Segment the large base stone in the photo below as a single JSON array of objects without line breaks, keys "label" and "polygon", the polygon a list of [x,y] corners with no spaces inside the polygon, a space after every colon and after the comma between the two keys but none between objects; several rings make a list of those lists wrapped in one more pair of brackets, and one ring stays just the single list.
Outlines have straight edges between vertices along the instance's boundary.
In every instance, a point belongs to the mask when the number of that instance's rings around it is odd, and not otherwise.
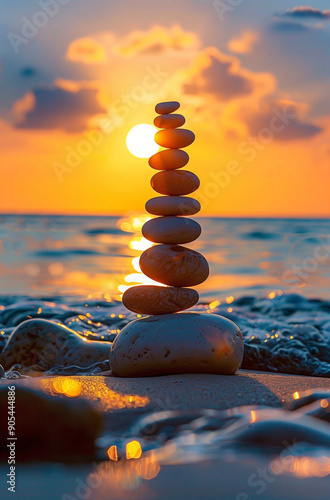
[{"label": "large base stone", "polygon": [[168,314],[160,316],[150,316],[133,321],[124,327],[115,339],[110,352],[110,361],[111,369],[114,375],[124,377],[133,377],[185,373],[235,374],[242,362],[244,350],[242,332],[232,321],[217,315],[203,313],[189,312],[185,313]]}]

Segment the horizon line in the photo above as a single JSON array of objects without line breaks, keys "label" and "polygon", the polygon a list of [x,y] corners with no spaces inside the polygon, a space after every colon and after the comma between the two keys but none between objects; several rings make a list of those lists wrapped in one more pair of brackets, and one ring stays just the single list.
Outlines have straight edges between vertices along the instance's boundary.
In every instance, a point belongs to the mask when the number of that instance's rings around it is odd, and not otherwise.
[{"label": "horizon line", "polygon": [[[128,212],[103,214],[97,213],[57,213],[53,212],[49,213],[41,212],[0,212],[0,216],[25,216],[30,217],[34,216],[45,217],[103,217],[101,218],[110,217],[127,217],[139,214],[140,215],[148,215],[147,212],[127,211]],[[258,215],[254,214],[248,215],[232,215],[210,214],[205,214],[201,215],[195,214],[194,217],[207,218],[236,219],[293,219],[300,220],[298,219],[323,220],[330,220],[330,215],[312,215],[308,214],[298,215],[291,214],[283,215]],[[148,214],[150,215],[152,218],[152,214]]]}]

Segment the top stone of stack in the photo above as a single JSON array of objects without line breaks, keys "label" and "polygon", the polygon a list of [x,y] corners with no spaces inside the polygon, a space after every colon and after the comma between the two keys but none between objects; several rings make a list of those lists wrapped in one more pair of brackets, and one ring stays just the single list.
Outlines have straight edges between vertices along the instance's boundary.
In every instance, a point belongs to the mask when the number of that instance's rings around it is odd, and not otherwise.
[{"label": "top stone of stack", "polygon": [[175,111],[180,107],[180,103],[176,101],[168,101],[170,102],[166,102],[158,103],[155,107],[156,114],[157,113],[161,115],[171,113]]}]

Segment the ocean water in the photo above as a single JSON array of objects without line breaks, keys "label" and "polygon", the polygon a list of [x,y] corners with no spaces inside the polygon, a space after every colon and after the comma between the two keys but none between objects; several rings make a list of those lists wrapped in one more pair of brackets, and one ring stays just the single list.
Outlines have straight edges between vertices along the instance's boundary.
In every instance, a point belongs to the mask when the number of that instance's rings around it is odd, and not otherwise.
[{"label": "ocean water", "polygon": [[[130,217],[93,217],[0,215],[0,294],[44,296],[71,295],[101,297],[105,295],[118,298],[126,286],[143,282],[143,277],[138,275],[137,260],[143,250],[148,247],[148,242],[142,238],[141,231],[146,215],[137,214]],[[243,295],[261,297],[273,292],[299,293],[306,297],[330,298],[330,220],[243,219],[197,218],[202,227],[202,233],[199,239],[188,246],[204,254],[210,265],[211,273],[209,279],[197,288],[203,300],[220,300],[230,296],[239,297]]]},{"label": "ocean water", "polygon": [[[330,223],[326,220],[244,219],[199,218],[202,229],[202,237],[188,246],[204,254],[209,261],[211,273],[209,279],[197,288],[200,294],[200,303],[193,310],[222,314],[236,322],[244,334],[245,352],[243,367],[252,369],[330,377]],[[95,217],[2,215],[0,219],[1,244],[0,249],[0,351],[5,345],[10,334],[22,321],[32,318],[55,319],[88,339],[112,341],[123,326],[136,317],[122,306],[120,299],[122,293],[128,286],[149,282],[140,272],[138,264],[139,254],[151,244],[141,236],[141,229],[147,215],[134,214],[126,217]],[[50,364],[41,368],[48,373],[55,368]],[[58,372],[69,367],[56,367]]]},{"label": "ocean water", "polygon": [[[66,493],[77,498],[77,478],[85,484],[100,484],[92,494],[94,499],[117,498],[167,498],[181,490],[192,498],[219,498],[219,483],[225,498],[298,498],[327,498],[330,457],[329,390],[303,391],[299,385],[284,409],[253,405],[223,410],[189,410],[143,411],[148,398],[113,392],[110,377],[81,377],[77,375],[98,375],[111,368],[107,359],[92,363],[87,368],[64,356],[63,331],[71,338],[80,336],[80,344],[74,341],[73,352],[84,344],[94,349],[99,341],[112,343],[121,328],[137,316],[123,308],[120,297],[127,286],[146,282],[139,271],[138,257],[148,244],[140,235],[145,217],[137,214],[130,217],[80,217],[2,216],[0,222],[0,363],[4,363],[7,354],[24,353],[7,370],[0,386],[5,416],[7,405],[8,378],[16,387],[18,404],[25,404],[29,411],[21,407],[20,414],[31,417],[29,402],[32,389],[24,388],[20,377],[55,374],[59,376],[35,379],[45,392],[34,390],[34,400],[48,404],[58,429],[58,421],[67,422],[67,414],[79,414],[82,440],[91,439],[81,413],[79,394],[87,378],[91,401],[104,405],[104,430],[97,440],[93,463],[67,467],[36,463],[43,451],[45,459],[53,461],[54,451],[48,443],[55,424],[49,419],[46,435],[42,438],[32,416],[32,428],[24,418],[24,434],[29,429],[31,440],[24,450],[24,438],[17,441],[34,464],[20,464],[20,480],[17,484],[20,498],[27,498],[33,489],[35,498],[60,498]],[[211,277],[199,287],[200,302],[193,310],[225,316],[239,325],[244,337],[245,350],[243,368],[281,373],[330,377],[330,304],[329,295],[330,224],[322,220],[259,220],[201,218],[203,231],[200,239],[189,246],[203,253],[210,263]],[[66,433],[58,432],[56,450],[65,450],[65,460],[77,450]],[[27,336],[11,335],[27,319],[32,319]],[[42,329],[36,319],[48,319],[67,328],[53,325],[53,332],[48,333],[49,324]],[[126,460],[128,444],[139,446],[135,460]],[[69,409],[61,414],[60,400],[64,395]],[[62,336],[54,351],[54,336],[58,330]],[[261,481],[259,471],[267,471],[267,481]],[[105,393],[99,392],[106,380],[110,381]],[[260,495],[256,485],[264,485],[265,493]],[[75,375],[67,387],[68,379],[61,375]],[[142,412],[131,413],[130,409],[135,407]],[[32,439],[37,448],[29,446]],[[7,447],[1,451],[7,457]]]}]

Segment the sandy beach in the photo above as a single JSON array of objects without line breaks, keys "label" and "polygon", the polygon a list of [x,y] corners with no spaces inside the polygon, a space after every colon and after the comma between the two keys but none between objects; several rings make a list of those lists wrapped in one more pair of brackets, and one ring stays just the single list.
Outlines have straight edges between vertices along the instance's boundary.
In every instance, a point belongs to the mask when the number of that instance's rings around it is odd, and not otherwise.
[{"label": "sandy beach", "polygon": [[[237,456],[202,457],[194,458],[194,452],[182,455],[179,460],[168,460],[164,462],[147,452],[141,460],[111,461],[67,465],[43,462],[36,465],[29,463],[19,465],[19,482],[17,486],[17,499],[43,498],[67,500],[89,498],[93,500],[118,499],[165,499],[169,497],[194,499],[206,498],[214,500],[220,498],[246,500],[256,498],[279,499],[295,499],[299,488],[299,498],[325,500],[330,483],[329,477],[298,477],[293,474],[274,474],[272,458],[266,455],[241,453]],[[95,376],[49,377],[28,378],[9,381],[17,387],[41,389],[48,394],[54,394],[54,388],[73,397],[73,390],[79,386],[81,397],[89,399],[102,413],[105,423],[104,431],[119,435],[124,433],[137,419],[153,411],[194,411],[202,409],[224,410],[239,406],[251,405],[255,408],[259,405],[276,408],[282,407],[294,393],[316,389],[329,390],[329,379],[240,370],[236,376],[226,376],[191,374],[144,378],[119,378],[106,374]],[[263,469],[268,472],[263,479],[259,477]],[[3,379],[0,384],[5,387],[10,382]],[[40,415],[40,424],[47,427]],[[6,492],[4,498],[11,498],[10,493]],[[38,436],[31,436],[32,442]],[[0,471],[5,472],[4,464]],[[233,478],[229,482],[228,475]]]},{"label": "sandy beach", "polygon": [[[99,403],[100,409],[112,413],[125,407],[133,412],[139,406],[138,412],[156,411],[161,409],[170,410],[188,410],[204,408],[223,410],[237,406],[254,405],[264,405],[274,407],[281,407],[286,400],[294,393],[319,388],[326,390],[330,389],[330,381],[326,378],[318,377],[298,376],[246,370],[239,370],[236,376],[231,376],[204,374],[193,374],[173,375],[154,377],[124,378],[114,377],[108,374],[94,376],[46,377],[39,377],[16,380],[10,382],[25,387],[41,388],[47,392],[51,391],[51,381],[57,379],[78,381],[81,385],[81,396],[95,402],[100,395],[101,399]],[[8,385],[8,380],[1,380],[0,385]]]}]

